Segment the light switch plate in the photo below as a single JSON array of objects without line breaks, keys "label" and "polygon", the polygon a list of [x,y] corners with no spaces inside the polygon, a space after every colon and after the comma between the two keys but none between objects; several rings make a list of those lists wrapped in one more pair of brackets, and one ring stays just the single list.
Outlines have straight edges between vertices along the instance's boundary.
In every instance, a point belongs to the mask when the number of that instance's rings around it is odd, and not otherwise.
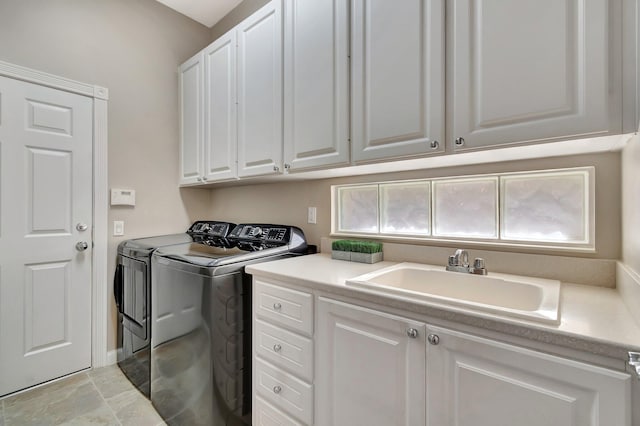
[{"label": "light switch plate", "polygon": [[317,211],[316,207],[308,207],[308,223],[311,224],[316,224],[317,222]]},{"label": "light switch plate", "polygon": [[124,234],[124,221],[114,221],[113,224],[113,235],[116,236],[123,236]]}]

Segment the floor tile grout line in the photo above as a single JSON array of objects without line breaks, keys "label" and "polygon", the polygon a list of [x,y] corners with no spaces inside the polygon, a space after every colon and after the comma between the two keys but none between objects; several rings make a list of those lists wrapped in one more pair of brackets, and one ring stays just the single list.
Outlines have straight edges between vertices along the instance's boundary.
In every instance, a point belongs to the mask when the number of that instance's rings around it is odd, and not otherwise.
[{"label": "floor tile grout line", "polygon": [[98,393],[105,404],[113,415],[116,420],[120,426],[122,426],[122,423],[120,419],[116,413],[106,399],[96,384],[93,377],[91,375],[87,374],[92,384]]}]

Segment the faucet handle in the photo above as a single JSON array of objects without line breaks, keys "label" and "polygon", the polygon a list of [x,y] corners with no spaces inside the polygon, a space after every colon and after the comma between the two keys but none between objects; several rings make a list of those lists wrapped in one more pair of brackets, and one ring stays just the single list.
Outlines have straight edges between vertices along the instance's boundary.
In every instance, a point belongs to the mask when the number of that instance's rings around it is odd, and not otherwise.
[{"label": "faucet handle", "polygon": [[450,255],[448,259],[448,265],[451,266],[457,266],[456,263],[456,256],[452,255]]},{"label": "faucet handle", "polygon": [[474,264],[471,273],[479,275],[487,275],[487,271],[485,263],[485,260],[482,258],[477,258],[474,260]]}]

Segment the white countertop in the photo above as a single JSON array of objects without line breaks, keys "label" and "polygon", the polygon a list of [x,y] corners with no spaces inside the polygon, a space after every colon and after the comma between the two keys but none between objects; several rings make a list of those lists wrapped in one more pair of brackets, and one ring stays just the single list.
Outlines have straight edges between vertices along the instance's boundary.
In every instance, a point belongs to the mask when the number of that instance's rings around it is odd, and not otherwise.
[{"label": "white countertop", "polygon": [[329,254],[315,254],[250,265],[245,268],[248,273],[261,277],[283,281],[290,285],[339,293],[379,304],[436,317],[532,339],[617,358],[624,358],[629,350],[640,351],[640,327],[630,313],[619,292],[615,289],[566,283],[562,283],[561,296],[561,320],[559,325],[545,324],[490,314],[465,308],[445,306],[415,299],[347,286],[345,280],[398,263],[385,261],[374,264],[365,264],[331,259]]}]

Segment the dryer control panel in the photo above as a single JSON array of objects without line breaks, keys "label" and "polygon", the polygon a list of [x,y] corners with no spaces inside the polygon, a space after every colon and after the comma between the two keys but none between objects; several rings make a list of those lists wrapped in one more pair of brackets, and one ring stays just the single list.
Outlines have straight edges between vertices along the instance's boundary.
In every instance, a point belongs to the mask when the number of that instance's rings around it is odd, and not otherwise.
[{"label": "dryer control panel", "polygon": [[198,221],[193,223],[187,232],[190,234],[202,234],[215,237],[226,237],[229,233],[236,225],[231,223],[226,222],[210,221]]}]

